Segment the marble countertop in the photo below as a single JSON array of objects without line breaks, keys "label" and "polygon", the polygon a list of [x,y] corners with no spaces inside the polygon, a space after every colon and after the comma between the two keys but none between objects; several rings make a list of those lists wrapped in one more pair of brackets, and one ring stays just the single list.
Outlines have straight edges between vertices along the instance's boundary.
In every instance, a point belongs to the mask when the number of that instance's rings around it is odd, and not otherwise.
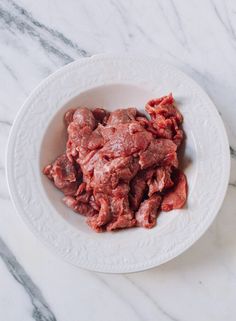
[{"label": "marble countertop", "polygon": [[[0,320],[9,321],[29,320],[44,321],[104,321],[108,320],[137,321],[159,320],[164,321],[210,321],[236,321],[236,238],[235,234],[236,218],[236,94],[235,84],[236,64],[236,1],[208,0],[204,1],[164,0],[137,1],[115,0],[94,1],[90,0],[49,1],[1,0],[0,7],[0,207]],[[174,260],[154,269],[145,272],[123,275],[111,275],[88,272],[69,265],[53,255],[34,237],[17,215],[10,200],[5,177],[5,150],[10,129],[17,111],[29,93],[40,81],[58,68],[78,58],[104,52],[149,54],[172,64],[181,69],[197,81],[206,91],[215,103],[227,129],[231,148],[231,175],[226,198],[219,214],[206,234],[189,250]]]}]

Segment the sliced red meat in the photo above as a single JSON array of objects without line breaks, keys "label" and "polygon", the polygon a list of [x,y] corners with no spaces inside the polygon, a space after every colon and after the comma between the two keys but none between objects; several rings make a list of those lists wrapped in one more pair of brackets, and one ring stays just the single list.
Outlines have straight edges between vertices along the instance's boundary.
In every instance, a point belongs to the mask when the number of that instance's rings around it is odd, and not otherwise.
[{"label": "sliced red meat", "polygon": [[92,131],[93,130],[89,127],[87,126],[80,128],[74,121],[69,124],[67,131],[68,131],[67,156],[73,159],[77,156],[82,157],[82,158],[85,156],[89,149],[88,150],[88,145]]},{"label": "sliced red meat", "polygon": [[131,191],[129,195],[129,200],[131,208],[136,211],[138,208],[140,204],[142,199],[147,185],[145,179],[144,181],[142,177],[135,176],[130,185],[131,185]]},{"label": "sliced red meat", "polygon": [[104,226],[106,224],[111,220],[111,215],[109,203],[107,197],[105,198],[100,198],[99,203],[100,201],[100,209],[98,214],[90,218],[88,218],[87,222],[90,226],[90,227],[96,231],[100,231],[100,228]]},{"label": "sliced red meat", "polygon": [[98,124],[97,131],[98,129],[103,138],[105,142],[108,142],[113,134],[115,133],[116,129],[115,127],[109,126],[104,126],[100,124]]},{"label": "sliced red meat", "polygon": [[87,151],[87,153],[83,159],[79,159],[79,163],[83,172],[84,175],[88,175],[92,172],[93,172],[95,164],[99,158],[100,157],[99,152],[98,150],[93,150],[91,151]]},{"label": "sliced red meat", "polygon": [[126,182],[128,183],[136,174],[139,168],[138,159],[129,156],[127,157],[122,157],[116,158],[112,160],[107,160],[103,157],[99,157],[97,161],[94,165],[94,174],[93,179],[90,185],[97,190],[106,191],[108,193],[118,185],[119,181]]},{"label": "sliced red meat", "polygon": [[118,198],[122,198],[128,195],[130,189],[129,184],[122,182],[120,183],[119,183],[117,187],[114,189],[112,189],[111,193],[113,197]]},{"label": "sliced red meat", "polygon": [[150,125],[153,129],[156,135],[161,138],[172,139],[173,135],[174,135],[173,130],[173,124],[171,119],[166,119],[164,116],[160,115],[157,114],[155,118],[156,119],[154,119],[150,121]]},{"label": "sliced red meat", "polygon": [[158,213],[159,208],[161,203],[161,197],[158,195],[153,195],[153,196],[141,203],[141,204],[138,211],[136,212],[135,217],[137,222],[137,226],[139,226],[147,228],[151,228],[156,225],[156,221]]},{"label": "sliced red meat", "polygon": [[104,139],[102,135],[100,133],[98,129],[98,128],[94,130],[89,137],[88,145],[88,149],[93,150],[100,148],[104,145]]},{"label": "sliced red meat", "polygon": [[162,192],[164,190],[169,188],[173,186],[174,183],[171,178],[171,174],[172,172],[171,167],[166,167],[162,168],[157,168],[156,173],[156,179],[158,183],[159,190],[158,191]]},{"label": "sliced red meat", "polygon": [[64,119],[66,126],[67,128],[68,126],[73,120],[73,116],[75,112],[76,109],[70,109],[65,113],[64,118]]},{"label": "sliced red meat", "polygon": [[101,151],[105,155],[112,158],[123,156],[128,156],[136,153],[142,150],[145,150],[153,138],[152,134],[144,129],[138,122],[132,122],[134,123],[122,124],[118,125],[114,133],[110,133],[110,139],[104,146]]},{"label": "sliced red meat", "polygon": [[181,126],[183,119],[182,115],[174,105],[174,98],[170,95],[149,101],[145,110],[150,114],[151,119],[147,119],[145,115],[138,112],[135,108],[119,109],[111,113],[102,108],[89,109],[85,107],[68,110],[64,117],[68,135],[68,140],[66,146],[66,153],[58,157],[55,161],[44,168],[44,173],[66,196],[63,200],[65,204],[76,212],[87,217],[87,223],[95,232],[110,231],[117,229],[139,226],[150,228],[155,225],[161,202],[163,196],[161,208],[166,211],[182,207],[185,202],[187,193],[187,185],[185,176],[178,169],[177,147],[181,144],[184,136]]},{"label": "sliced red meat", "polygon": [[173,139],[177,146],[179,146],[183,139],[183,132],[180,127],[183,120],[183,116],[179,111],[174,105],[174,100],[171,93],[170,95],[155,99],[148,102],[145,107],[146,110],[150,115],[152,119],[151,124],[157,136],[162,138]]},{"label": "sliced red meat", "polygon": [[137,117],[136,118],[136,122],[137,120],[140,124],[141,125],[145,128],[148,128],[149,124],[150,121],[144,116],[139,116]]},{"label": "sliced red meat", "polygon": [[68,126],[69,139],[67,145],[67,153],[68,157],[69,157],[76,160],[81,166],[85,163],[91,158],[90,155],[94,155],[95,152],[96,154],[97,149],[101,148],[103,146],[104,142],[103,138],[97,130],[91,131],[91,130],[88,126],[81,128],[83,129],[78,129],[77,125],[73,122]]},{"label": "sliced red meat", "polygon": [[156,166],[162,162],[160,161],[164,161],[168,155],[175,153],[175,152],[177,148],[175,144],[174,144],[172,140],[164,139],[159,138],[161,139],[153,139],[150,144],[146,150],[142,150],[139,154],[140,158],[139,163],[142,169],[145,168],[155,165]]},{"label": "sliced red meat", "polygon": [[89,202],[90,206],[98,212],[99,212],[100,208],[100,204],[97,202],[96,201],[93,195],[90,197],[90,198]]},{"label": "sliced red meat", "polygon": [[157,179],[153,177],[153,178],[148,181],[147,184],[149,189],[148,196],[150,197],[154,194],[159,191],[159,185]]},{"label": "sliced red meat", "polygon": [[172,94],[168,95],[170,96],[165,96],[161,98],[155,99],[148,102],[145,107],[146,111],[155,119],[157,115],[160,115],[167,119],[168,118],[174,117],[174,118],[177,122],[178,123],[182,123],[183,119],[183,117],[176,107],[172,104],[174,104],[174,100]]},{"label": "sliced red meat", "polygon": [[91,190],[90,192],[84,192],[84,193],[77,196],[76,195],[76,200],[80,203],[88,204],[90,200],[90,198],[92,194]]},{"label": "sliced red meat", "polygon": [[133,227],[136,225],[136,221],[134,217],[134,213],[133,212],[129,207],[128,197],[127,196],[123,198],[112,198],[111,201],[111,211],[113,215],[112,221],[107,225],[106,230],[111,231],[117,229]]},{"label": "sliced red meat", "polygon": [[164,158],[160,163],[160,165],[165,167],[168,166],[172,166],[177,168],[179,163],[178,160],[177,154],[178,153],[175,152],[167,154]]},{"label": "sliced red meat", "polygon": [[163,203],[162,201],[161,209],[164,211],[169,211],[175,209],[179,209],[183,207],[186,201],[187,197],[187,180],[185,175],[183,172],[179,171],[177,176],[176,179],[176,184],[173,189],[166,194],[163,198]]},{"label": "sliced red meat", "polygon": [[87,108],[83,107],[79,108],[74,112],[73,118],[73,122],[80,128],[86,127],[86,126],[92,129],[94,129],[96,125],[96,121],[92,112],[92,111]]},{"label": "sliced red meat", "polygon": [[52,166],[53,168],[52,164],[50,164],[46,166],[45,167],[43,170],[43,174],[47,176],[50,180],[53,180],[52,173]]},{"label": "sliced red meat", "polygon": [[179,147],[180,146],[182,142],[184,137],[184,133],[182,129],[177,129],[175,134],[173,138],[173,142]]},{"label": "sliced red meat", "polygon": [[78,151],[76,150],[76,146],[74,142],[71,140],[69,138],[66,144],[66,154],[68,159],[72,162],[78,157]]},{"label": "sliced red meat", "polygon": [[109,112],[102,108],[95,108],[92,112],[94,116],[94,117],[97,121],[97,122],[102,124],[106,124],[107,121],[110,114]]},{"label": "sliced red meat", "polygon": [[77,177],[78,173],[76,170],[75,166],[69,160],[65,154],[63,154],[57,158],[51,165],[45,167],[44,172],[44,174],[48,176],[50,178],[49,179],[53,180],[55,186],[59,189],[66,195],[74,195],[78,187],[78,179],[81,179],[81,177]]},{"label": "sliced red meat", "polygon": [[157,168],[152,178],[148,180],[147,185],[148,183],[149,191],[148,196],[150,197],[155,193],[160,192],[173,186],[174,183],[171,178],[171,168],[169,167],[161,167]]},{"label": "sliced red meat", "polygon": [[117,219],[117,220],[113,222],[108,224],[106,228],[107,231],[112,231],[117,229],[128,228],[135,227],[136,225],[136,219],[134,218],[130,218],[130,215],[126,214],[127,215],[120,215]]},{"label": "sliced red meat", "polygon": [[97,219],[97,224],[98,226],[102,226],[109,222],[111,218],[110,206],[109,205],[108,199],[104,198],[102,198],[99,200],[101,208],[100,209]]},{"label": "sliced red meat", "polygon": [[110,114],[110,115],[107,122],[108,125],[116,126],[119,124],[123,124],[128,123],[135,120],[135,117],[137,113],[137,109],[135,108],[128,108],[126,109],[118,109]]},{"label": "sliced red meat", "polygon": [[[154,128],[153,123],[152,121],[147,119],[147,118],[142,116],[142,117],[140,116],[136,118],[136,122],[137,120],[140,124],[142,126],[149,132],[150,132],[154,135],[156,136],[157,134],[157,130]],[[170,137],[166,137],[164,138],[168,138]]]},{"label": "sliced red meat", "polygon": [[81,195],[82,194],[86,191],[86,183],[84,182],[82,182],[79,186],[75,194],[77,196]]},{"label": "sliced red meat", "polygon": [[70,208],[74,211],[82,215],[89,217],[91,217],[97,214],[97,211],[88,204],[78,202],[74,197],[70,196],[67,196],[63,198],[63,200],[64,204]]},{"label": "sliced red meat", "polygon": [[152,176],[155,171],[154,169],[150,169],[146,170],[143,170],[139,171],[137,175],[134,177],[130,183],[130,189],[129,200],[131,208],[135,211],[138,209],[141,202],[144,196],[146,188],[147,188],[147,181],[151,179]]}]

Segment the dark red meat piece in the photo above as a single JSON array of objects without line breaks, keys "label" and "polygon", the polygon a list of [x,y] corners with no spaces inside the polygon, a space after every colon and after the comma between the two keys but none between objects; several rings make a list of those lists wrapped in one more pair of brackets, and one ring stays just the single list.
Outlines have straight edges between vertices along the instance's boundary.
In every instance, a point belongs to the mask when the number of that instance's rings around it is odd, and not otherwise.
[{"label": "dark red meat piece", "polygon": [[92,112],[94,116],[94,117],[97,121],[97,122],[105,125],[107,122],[108,118],[110,114],[109,112],[102,108],[95,108]]}]

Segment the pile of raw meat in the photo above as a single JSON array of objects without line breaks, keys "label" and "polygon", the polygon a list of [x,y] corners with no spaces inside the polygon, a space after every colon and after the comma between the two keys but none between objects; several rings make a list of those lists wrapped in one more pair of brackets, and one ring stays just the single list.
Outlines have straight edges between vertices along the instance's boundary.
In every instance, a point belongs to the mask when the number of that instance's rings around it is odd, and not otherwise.
[{"label": "pile of raw meat", "polygon": [[87,217],[87,222],[91,228],[98,232],[107,231],[138,226],[148,228],[155,226],[157,217],[159,212],[182,208],[186,202],[187,192],[187,184],[185,174],[178,169],[178,162],[177,151],[184,137],[181,127],[183,119],[182,115],[174,105],[174,100],[171,94],[167,96],[149,101],[145,107],[146,112],[150,115],[149,119],[135,108],[119,109],[110,113],[104,109],[98,108],[91,110],[85,107],[69,110],[65,115],[65,123],[67,128],[68,136],[65,153],[60,156],[51,164],[45,167],[43,173],[66,195],[63,199],[64,203],[76,212]]}]

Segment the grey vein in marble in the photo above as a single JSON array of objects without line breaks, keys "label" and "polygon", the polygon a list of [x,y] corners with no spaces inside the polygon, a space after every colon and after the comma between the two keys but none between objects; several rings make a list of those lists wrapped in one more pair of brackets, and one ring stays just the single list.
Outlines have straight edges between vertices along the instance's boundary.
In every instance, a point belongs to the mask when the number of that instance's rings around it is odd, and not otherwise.
[{"label": "grey vein in marble", "polygon": [[16,259],[12,252],[10,250],[0,237],[0,256],[4,262],[8,270],[17,282],[22,285],[22,286],[27,293],[29,297],[33,307],[32,316],[35,321],[56,321],[56,317],[45,300],[39,288],[35,284]]},{"label": "grey vein in marble", "polygon": [[[126,12],[124,7],[122,7],[122,3],[120,2],[117,3],[116,1],[110,0],[110,3],[114,8],[117,12],[120,18],[120,20],[123,24],[123,26],[127,29],[127,33],[130,40],[133,36],[133,35],[130,31],[129,24],[129,20],[126,16]],[[129,42],[126,38],[124,34],[120,33],[123,40],[123,45],[124,43],[125,50],[127,50],[129,46]]]},{"label": "grey vein in marble", "polygon": [[226,19],[226,21],[225,22],[222,16],[221,12],[214,3],[212,0],[211,2],[217,17],[222,24],[225,29],[227,32],[231,37],[231,39],[235,41],[236,39],[236,33],[232,25],[231,21],[229,17],[227,6],[227,3],[224,4],[224,8]]},{"label": "grey vein in marble", "polygon": [[[168,22],[167,26],[168,24],[169,29],[177,41],[179,43],[180,43],[185,50],[189,51],[189,49],[186,37],[179,14],[176,7],[174,2],[171,0],[163,2],[165,6],[163,6],[161,2],[157,2],[158,6],[162,12],[163,15]],[[172,18],[171,20],[169,16],[170,12],[170,9],[172,12]],[[168,6],[168,8],[165,7]],[[179,29],[179,34],[178,32]]]},{"label": "grey vein in marble", "polygon": [[183,25],[182,27],[182,22],[180,18],[180,16],[178,12],[174,1],[173,0],[169,0],[173,9],[173,11],[176,17],[176,22],[179,29],[181,33],[181,34],[178,38],[178,39],[182,44],[185,48],[189,50],[189,48],[186,36],[184,30]]},{"label": "grey vein in marble", "polygon": [[[5,69],[9,74],[18,84],[18,85],[22,91],[23,91],[26,96],[27,94],[27,93],[25,89],[22,85],[18,80],[18,78],[13,69],[5,62],[3,57],[0,56],[0,62],[3,66]],[[1,14],[1,9],[0,12]]]},{"label": "grey vein in marble", "polygon": [[231,145],[230,147],[230,154],[232,158],[236,158],[236,151]]},{"label": "grey vein in marble", "polygon": [[[5,63],[1,57],[0,56],[0,61],[4,67],[11,76],[11,77],[17,81],[18,79],[13,70],[11,69],[13,68],[11,68]],[[0,13],[1,15],[1,10]]]},{"label": "grey vein in marble", "polygon": [[116,293],[115,294],[119,300],[123,303],[128,303],[129,306],[133,312],[138,318],[137,321],[139,320],[142,321],[144,320],[140,314],[138,312],[136,308],[137,307],[134,307],[131,303],[124,300],[121,294],[116,291],[112,288],[111,289],[111,284],[108,283],[103,277],[96,273],[96,278],[104,285],[110,290],[112,290],[112,293]]},{"label": "grey vein in marble", "polygon": [[0,121],[0,125],[8,126],[11,127],[12,125],[12,123],[10,121],[1,119]]},{"label": "grey vein in marble", "polygon": [[[69,39],[60,32],[48,27],[44,25],[40,22],[34,19],[30,13],[22,7],[10,0],[2,2],[9,5],[7,8],[0,7],[0,22],[2,25],[2,27],[9,28],[11,32],[17,31],[28,35],[32,38],[36,39],[38,43],[42,46],[45,51],[50,53],[56,56],[61,59],[66,63],[68,63],[74,60],[72,56],[65,52],[64,48],[68,48],[73,49],[74,52],[80,56],[88,56],[87,52]],[[64,46],[63,51],[60,47],[61,43]]]},{"label": "grey vein in marble", "polygon": [[151,297],[147,292],[129,277],[127,276],[124,277],[143,295],[161,312],[163,316],[167,317],[169,320],[174,321],[180,321],[180,320],[173,316],[161,307],[158,302]]},{"label": "grey vein in marble", "polygon": [[0,165],[0,176],[2,177],[1,181],[0,182],[0,200],[10,200],[10,196],[7,188],[6,187],[5,183],[5,179],[3,179],[4,176],[5,178],[5,167]]}]

